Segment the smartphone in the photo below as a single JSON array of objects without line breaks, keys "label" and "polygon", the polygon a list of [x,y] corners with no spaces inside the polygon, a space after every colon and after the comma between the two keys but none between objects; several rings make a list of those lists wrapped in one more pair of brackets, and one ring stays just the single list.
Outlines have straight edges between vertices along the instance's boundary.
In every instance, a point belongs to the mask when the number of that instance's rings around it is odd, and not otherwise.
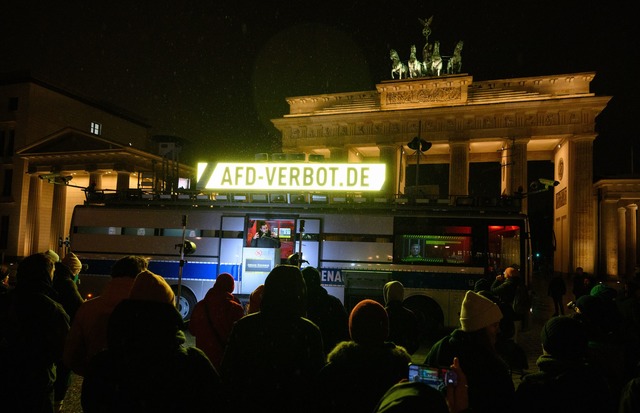
[{"label": "smartphone", "polygon": [[438,390],[443,390],[448,385],[457,385],[457,376],[455,372],[447,368],[441,367],[434,367],[420,364],[410,363],[409,368],[408,377],[410,381],[415,381],[424,383]]}]

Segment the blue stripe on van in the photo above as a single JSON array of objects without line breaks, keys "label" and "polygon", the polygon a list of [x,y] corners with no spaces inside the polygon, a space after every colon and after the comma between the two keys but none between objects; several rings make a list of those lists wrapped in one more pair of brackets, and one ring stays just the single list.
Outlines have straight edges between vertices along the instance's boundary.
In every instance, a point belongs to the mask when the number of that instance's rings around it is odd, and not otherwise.
[{"label": "blue stripe on van", "polygon": [[[232,275],[235,281],[239,281],[241,268],[241,264],[226,264],[208,263],[190,262],[186,261],[182,268],[182,280],[189,279],[211,281],[217,279],[217,273],[226,272]],[[165,261],[149,260],[149,270],[168,279],[178,279],[180,267],[179,262],[173,261]],[[116,260],[108,259],[103,260],[97,259],[90,259],[82,258],[83,264],[88,264],[88,270],[81,275],[86,276],[96,275],[110,276],[111,269]]]}]

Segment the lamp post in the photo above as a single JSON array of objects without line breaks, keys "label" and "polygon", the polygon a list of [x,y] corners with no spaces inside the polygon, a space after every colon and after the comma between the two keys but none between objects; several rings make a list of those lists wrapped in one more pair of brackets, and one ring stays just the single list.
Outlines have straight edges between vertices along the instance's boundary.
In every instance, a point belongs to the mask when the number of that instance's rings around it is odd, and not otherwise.
[{"label": "lamp post", "polygon": [[420,138],[421,123],[420,121],[418,136],[414,137],[412,141],[408,143],[408,147],[416,151],[417,160],[416,163],[416,176],[415,180],[416,192],[419,182],[419,175],[420,159],[420,155],[424,152],[428,151],[431,147],[432,143],[424,140]]}]

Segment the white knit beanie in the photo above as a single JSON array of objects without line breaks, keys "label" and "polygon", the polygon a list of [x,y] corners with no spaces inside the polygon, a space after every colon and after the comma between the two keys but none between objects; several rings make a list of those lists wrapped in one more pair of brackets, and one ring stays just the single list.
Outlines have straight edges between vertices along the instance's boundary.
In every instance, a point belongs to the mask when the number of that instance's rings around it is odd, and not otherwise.
[{"label": "white knit beanie", "polygon": [[62,260],[61,262],[68,267],[72,274],[75,275],[79,273],[82,269],[82,264],[80,260],[78,258],[73,252],[69,252]]},{"label": "white knit beanie", "polygon": [[44,252],[44,254],[48,256],[53,262],[59,262],[60,260],[60,259],[59,255],[55,252],[52,250],[50,249]]},{"label": "white knit beanie", "polygon": [[460,319],[461,329],[466,332],[471,332],[476,331],[500,321],[504,317],[498,305],[489,299],[472,291],[467,291],[461,307]]}]

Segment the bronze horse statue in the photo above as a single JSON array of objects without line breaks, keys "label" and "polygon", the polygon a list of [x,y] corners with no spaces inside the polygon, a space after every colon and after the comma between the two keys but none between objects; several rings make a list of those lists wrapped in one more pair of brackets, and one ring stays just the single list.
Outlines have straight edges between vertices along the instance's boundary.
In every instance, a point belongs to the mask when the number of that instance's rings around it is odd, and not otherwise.
[{"label": "bronze horse statue", "polygon": [[461,53],[463,46],[463,42],[461,39],[456,45],[454,49],[453,55],[451,57],[448,62],[447,67],[446,74],[456,74],[461,72],[461,62],[462,60]]},{"label": "bronze horse statue", "polygon": [[397,78],[394,76],[397,74],[399,79],[408,78],[408,68],[406,64],[401,61],[397,52],[393,48],[390,51],[390,58],[392,61],[391,78],[393,79]]}]

